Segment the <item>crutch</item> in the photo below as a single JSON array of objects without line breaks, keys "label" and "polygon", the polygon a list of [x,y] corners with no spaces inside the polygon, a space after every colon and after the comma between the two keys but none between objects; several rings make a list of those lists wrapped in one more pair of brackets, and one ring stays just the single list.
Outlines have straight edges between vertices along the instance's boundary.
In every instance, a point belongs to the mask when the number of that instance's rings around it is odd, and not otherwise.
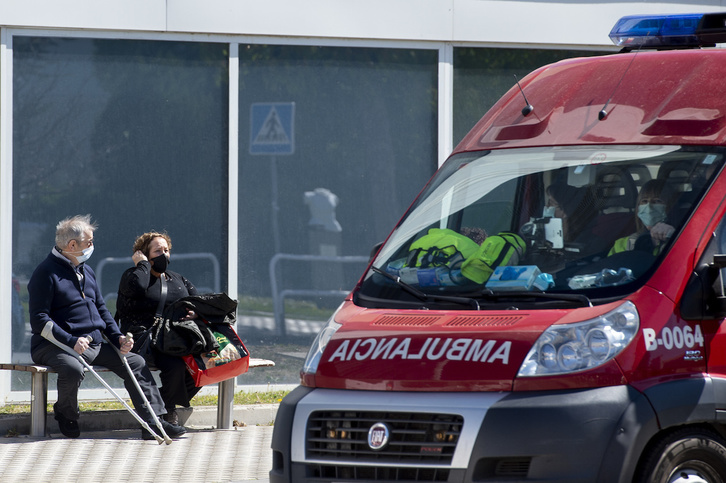
[{"label": "crutch", "polygon": [[147,422],[142,419],[108,384],[105,380],[98,375],[98,374],[85,359],[73,349],[57,340],[52,332],[53,322],[49,320],[41,331],[41,336],[48,340],[56,346],[77,358],[84,366],[88,371],[92,373],[117,400],[120,401],[136,420],[141,424],[143,428],[150,432],[155,438],[159,444],[163,443],[164,439],[153,431],[150,427]]},{"label": "crutch", "polygon": [[[155,424],[161,433],[164,441],[167,445],[172,443],[172,439],[168,436],[163,427],[161,422],[156,414],[154,413],[146,396],[142,390],[130,366],[126,357],[115,345],[111,344],[107,337],[104,334],[104,337],[119,355],[138,392],[139,392],[143,400],[144,405],[152,416]],[[126,334],[127,339],[131,339],[133,338],[131,333]]]}]

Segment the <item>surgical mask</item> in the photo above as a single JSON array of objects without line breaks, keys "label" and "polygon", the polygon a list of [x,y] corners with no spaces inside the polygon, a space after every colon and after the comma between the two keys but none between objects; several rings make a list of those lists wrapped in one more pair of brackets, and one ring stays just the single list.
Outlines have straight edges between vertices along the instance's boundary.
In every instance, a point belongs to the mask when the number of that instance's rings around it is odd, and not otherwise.
[{"label": "surgical mask", "polygon": [[545,206],[543,210],[542,218],[551,218],[555,216],[555,207],[553,206]]},{"label": "surgical mask", "polygon": [[81,251],[81,255],[76,257],[77,262],[79,263],[83,263],[87,261],[90,257],[92,254],[94,250],[94,245],[91,245],[91,246]]},{"label": "surgical mask", "polygon": [[650,204],[639,205],[638,210],[638,216],[644,225],[649,228],[666,219],[666,205],[662,203],[648,203]]},{"label": "surgical mask", "polygon": [[153,269],[158,273],[164,273],[166,270],[170,261],[166,254],[163,254],[151,259]]}]

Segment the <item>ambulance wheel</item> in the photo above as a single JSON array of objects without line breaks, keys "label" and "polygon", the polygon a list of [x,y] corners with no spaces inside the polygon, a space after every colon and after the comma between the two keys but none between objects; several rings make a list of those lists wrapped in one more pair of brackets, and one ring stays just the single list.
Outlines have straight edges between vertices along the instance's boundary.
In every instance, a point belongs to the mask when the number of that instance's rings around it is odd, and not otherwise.
[{"label": "ambulance wheel", "polygon": [[687,428],[678,431],[660,441],[647,455],[643,465],[636,481],[644,483],[724,483],[726,476],[726,442],[716,433],[706,429],[696,428]]}]

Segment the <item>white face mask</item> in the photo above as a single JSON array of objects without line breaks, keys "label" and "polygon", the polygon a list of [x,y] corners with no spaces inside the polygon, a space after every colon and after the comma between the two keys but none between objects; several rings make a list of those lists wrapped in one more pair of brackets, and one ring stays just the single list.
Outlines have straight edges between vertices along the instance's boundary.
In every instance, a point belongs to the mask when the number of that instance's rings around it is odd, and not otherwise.
[{"label": "white face mask", "polygon": [[665,220],[666,218],[666,205],[662,203],[648,203],[650,204],[639,205],[638,210],[638,216],[644,225],[649,228],[653,227],[656,224]]},{"label": "white face mask", "polygon": [[76,257],[76,259],[79,263],[83,263],[87,261],[90,257],[92,254],[94,250],[94,245],[91,245],[91,246],[83,250],[82,249],[81,255]]},{"label": "white face mask", "polygon": [[543,210],[542,218],[551,218],[555,216],[555,210],[556,210],[554,206],[545,206]]}]

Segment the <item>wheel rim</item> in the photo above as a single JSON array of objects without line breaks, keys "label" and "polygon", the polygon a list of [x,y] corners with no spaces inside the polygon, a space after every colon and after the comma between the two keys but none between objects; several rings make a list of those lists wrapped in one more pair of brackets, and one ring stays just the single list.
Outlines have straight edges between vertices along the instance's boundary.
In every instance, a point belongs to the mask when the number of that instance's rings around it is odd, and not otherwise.
[{"label": "wheel rim", "polygon": [[668,483],[717,483],[722,481],[718,474],[709,465],[697,464],[691,462],[680,466],[673,471],[670,478],[668,479]]}]

